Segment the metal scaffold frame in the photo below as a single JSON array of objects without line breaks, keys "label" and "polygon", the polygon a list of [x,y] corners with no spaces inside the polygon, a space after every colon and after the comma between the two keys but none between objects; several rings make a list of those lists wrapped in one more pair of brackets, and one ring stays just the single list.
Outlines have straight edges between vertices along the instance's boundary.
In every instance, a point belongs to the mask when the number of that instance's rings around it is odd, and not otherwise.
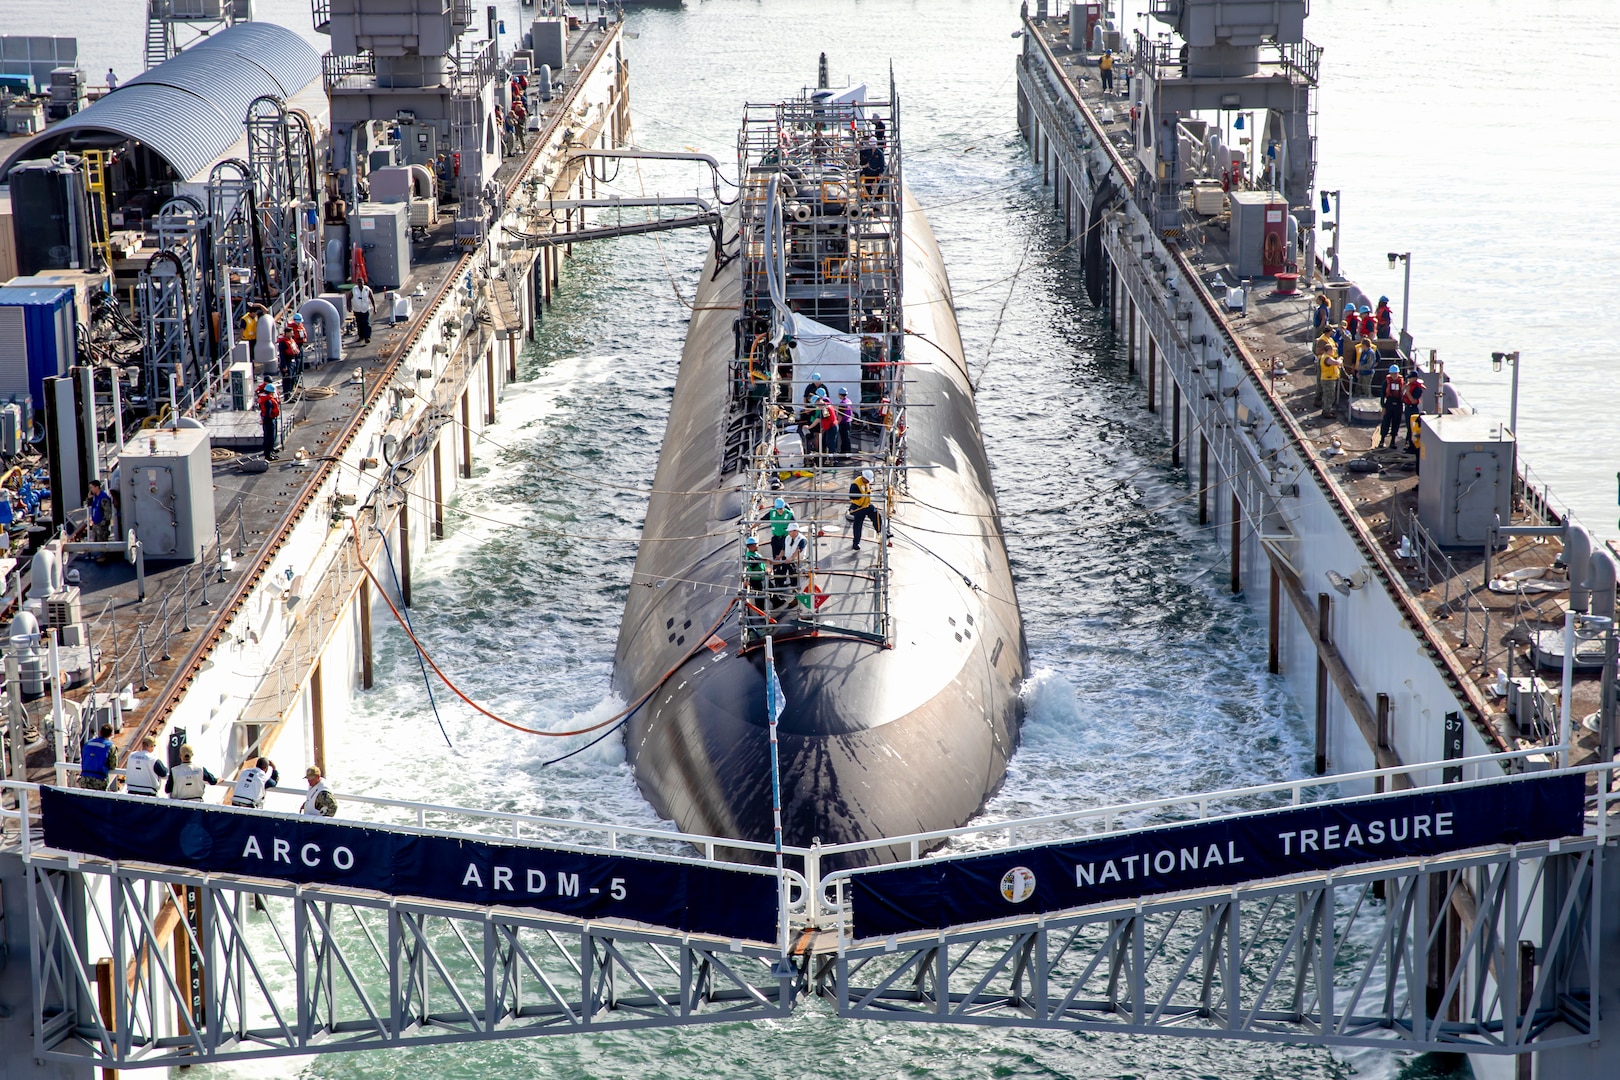
[{"label": "metal scaffold frame", "polygon": [[[1595,1029],[1590,989],[1598,963],[1600,845],[1594,840],[1523,847],[1222,891],[902,940],[868,942],[839,951],[836,981],[839,1014],[847,1018],[1218,1038],[1391,1049],[1506,1054],[1589,1042]],[[1441,914],[1460,903],[1473,909],[1459,943],[1451,939]],[[1533,929],[1543,944],[1526,955],[1520,944]]]},{"label": "metal scaffold frame", "polygon": [[207,190],[210,214],[215,223],[216,303],[226,344],[234,341],[235,328],[240,324],[257,284],[264,276],[262,242],[257,228],[256,203],[252,174],[247,164],[237,159],[228,159],[217,164],[210,173]]},{"label": "metal scaffold frame", "polygon": [[[738,240],[744,295],[734,362],[723,472],[744,469],[742,528],[746,537],[769,528],[767,517],[778,497],[788,500],[809,545],[804,567],[771,567],[765,581],[739,538],[739,579],[746,602],[740,619],[746,647],[768,637],[839,635],[885,644],[890,640],[888,545],[874,536],[875,557],[867,566],[835,568],[829,557],[845,531],[849,479],[864,468],[875,473],[869,498],[885,520],[905,482],[905,410],[903,276],[903,176],[898,101],[891,85],[889,100],[833,101],[829,91],[811,91],[792,101],[746,105],[737,149],[741,185]],[[795,400],[796,347],[789,323],[795,312],[861,340],[861,374],[848,453],[811,449],[787,431],[807,403]]]},{"label": "metal scaffold frame", "polygon": [[248,149],[247,167],[253,181],[257,237],[260,248],[259,278],[255,284],[256,298],[274,308],[296,310],[303,301],[317,294],[317,273],[320,266],[319,234],[313,220],[318,193],[312,129],[299,111],[289,111],[280,99],[264,95],[251,102],[245,121]]},{"label": "metal scaffold frame", "polygon": [[183,196],[166,201],[154,220],[159,250],[140,273],[137,290],[141,305],[145,386],[149,407],[154,413],[173,387],[176,404],[182,411],[189,410],[204,395],[215,373],[217,354],[209,317],[212,310],[213,244],[213,220],[193,199]]},{"label": "metal scaffold frame", "polygon": [[[34,856],[29,874],[37,1054],[43,1059],[114,1068],[190,1065],[245,1059],[785,1017],[792,1007],[791,980],[772,973],[777,947],[503,910],[393,898],[350,890],[299,886],[55,856]],[[91,936],[110,944],[110,956],[93,959],[85,944]]]}]

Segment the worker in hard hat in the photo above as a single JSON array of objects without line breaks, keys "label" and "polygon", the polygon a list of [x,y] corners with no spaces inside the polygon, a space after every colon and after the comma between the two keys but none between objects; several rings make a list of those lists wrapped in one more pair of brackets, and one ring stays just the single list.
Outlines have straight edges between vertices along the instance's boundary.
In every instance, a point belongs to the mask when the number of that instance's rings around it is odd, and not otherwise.
[{"label": "worker in hard hat", "polygon": [[765,559],[760,552],[757,539],[751,535],[745,539],[744,567],[745,583],[749,594],[763,596],[767,589],[768,566]]},{"label": "worker in hard hat", "polygon": [[807,539],[798,521],[790,521],[783,555],[774,561],[773,588],[773,606],[780,607],[787,605],[800,590],[803,570],[808,563],[808,544]]},{"label": "worker in hard hat", "polygon": [[262,452],[266,461],[274,461],[277,457],[277,439],[281,409],[281,403],[271,378],[266,375],[256,397],[256,408],[261,418],[262,432]]},{"label": "worker in hard hat", "polygon": [[777,496],[771,510],[764,516],[771,529],[771,557],[773,561],[780,559],[785,551],[788,525],[795,520],[795,515],[783,498]]},{"label": "worker in hard hat", "polygon": [[850,514],[853,526],[853,541],[851,550],[856,552],[860,550],[864,524],[869,520],[875,532],[881,533],[882,527],[881,516],[872,501],[873,472],[869,469],[864,469],[854,476],[849,488]]},{"label": "worker in hard hat", "polygon": [[1393,448],[1399,435],[1404,412],[1405,382],[1398,364],[1390,364],[1384,378],[1381,400],[1383,408],[1378,448],[1382,448],[1387,444]]}]

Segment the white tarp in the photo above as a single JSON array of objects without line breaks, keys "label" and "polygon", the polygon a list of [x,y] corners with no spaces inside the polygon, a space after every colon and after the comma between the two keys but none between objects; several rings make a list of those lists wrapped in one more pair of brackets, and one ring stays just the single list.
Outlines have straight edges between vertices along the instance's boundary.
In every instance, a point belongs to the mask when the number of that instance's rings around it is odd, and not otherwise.
[{"label": "white tarp", "polygon": [[789,332],[796,342],[792,384],[793,401],[796,409],[802,406],[804,389],[817,373],[827,388],[830,400],[836,405],[840,389],[847,389],[851,399],[858,408],[860,400],[861,360],[860,335],[843,333],[798,313],[789,316]]}]

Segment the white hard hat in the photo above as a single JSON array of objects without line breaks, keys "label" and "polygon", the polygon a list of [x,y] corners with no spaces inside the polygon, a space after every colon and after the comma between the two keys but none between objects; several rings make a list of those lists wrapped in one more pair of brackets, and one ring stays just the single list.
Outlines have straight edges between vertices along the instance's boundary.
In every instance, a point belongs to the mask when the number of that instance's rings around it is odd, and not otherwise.
[{"label": "white hard hat", "polygon": [[789,523],[788,527],[788,531],[792,532],[796,532],[800,530],[800,525],[796,520]]},{"label": "white hard hat", "polygon": [[869,483],[873,481],[873,472],[869,469],[864,469],[861,474],[864,479]]}]

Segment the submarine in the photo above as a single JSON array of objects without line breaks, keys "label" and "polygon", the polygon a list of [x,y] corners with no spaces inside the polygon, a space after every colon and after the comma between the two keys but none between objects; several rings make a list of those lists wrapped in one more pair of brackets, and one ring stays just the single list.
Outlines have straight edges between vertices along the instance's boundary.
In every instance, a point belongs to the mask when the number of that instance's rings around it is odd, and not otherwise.
[{"label": "submarine", "polygon": [[770,844],[774,835],[767,668],[773,665],[780,690],[778,737],[783,843],[867,846],[830,857],[835,867],[908,859],[910,846],[880,840],[961,826],[997,791],[1019,739],[1027,646],[945,267],[927,218],[905,187],[899,104],[891,79],[887,99],[857,87],[808,89],[787,100],[745,106],[738,144],[739,191],[724,217],[696,294],[616,648],[613,688],[632,708],[625,727],[627,759],[650,805],[687,832]]}]

